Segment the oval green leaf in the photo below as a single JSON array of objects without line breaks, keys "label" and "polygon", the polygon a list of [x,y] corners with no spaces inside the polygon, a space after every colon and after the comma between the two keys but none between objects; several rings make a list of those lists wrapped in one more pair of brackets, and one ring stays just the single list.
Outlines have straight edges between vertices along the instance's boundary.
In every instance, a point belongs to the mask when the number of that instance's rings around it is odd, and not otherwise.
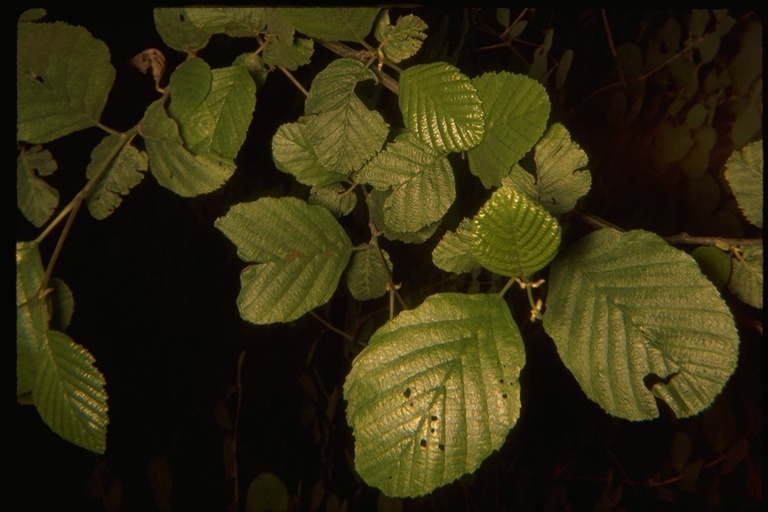
[{"label": "oval green leaf", "polygon": [[656,398],[665,401],[679,418],[694,416],[711,405],[737,366],[739,340],[732,315],[714,285],[704,276],[692,256],[670,246],[656,234],[638,230],[624,233],[611,229],[602,229],[583,238],[554,261],[549,274],[549,290],[543,324],[546,331],[553,339],[564,364],[573,374],[587,396],[611,415],[631,420],[653,419],[659,415]]},{"label": "oval green leaf", "polygon": [[526,360],[521,335],[504,300],[496,295],[469,295],[448,293],[433,295],[417,308],[404,312],[378,330],[371,338],[368,346],[356,357],[344,386],[344,396],[348,403],[347,418],[355,437],[355,468],[366,482],[392,497],[411,497],[425,494],[477,469],[483,460],[502,445],[520,415],[519,374]]},{"label": "oval green leaf", "polygon": [[421,140],[435,150],[445,152],[457,152],[466,150],[475,146],[482,140],[485,128],[484,115],[481,101],[475,88],[468,77],[461,73],[459,69],[445,62],[434,63],[413,66],[400,73],[400,83],[399,106],[403,116],[405,126]]},{"label": "oval green leaf", "polygon": [[237,302],[242,318],[258,325],[295,320],[314,308],[327,302],[335,290],[351,255],[352,244],[344,230],[328,210],[320,206],[312,206],[296,198],[286,197],[281,199],[266,198],[233,206],[226,215],[216,220],[215,224],[236,246],[241,260],[256,263],[245,268],[241,274],[241,289]]},{"label": "oval green leaf", "polygon": [[534,202],[525,195],[509,187],[500,187],[489,199],[474,218],[472,233],[472,254],[482,266],[498,274],[510,277],[528,277],[551,262],[557,252],[561,238],[561,229],[559,223],[542,207]]}]

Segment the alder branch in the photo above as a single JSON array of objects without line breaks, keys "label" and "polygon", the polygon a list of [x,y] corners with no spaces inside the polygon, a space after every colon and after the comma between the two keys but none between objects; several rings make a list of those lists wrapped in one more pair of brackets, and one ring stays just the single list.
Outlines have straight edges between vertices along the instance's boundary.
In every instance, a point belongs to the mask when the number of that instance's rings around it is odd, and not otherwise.
[{"label": "alder branch", "polygon": [[[355,59],[367,64],[370,57],[369,51],[365,50],[362,51],[356,50],[340,42],[320,40],[314,40],[320,45],[335,53],[341,57]],[[371,68],[378,76],[381,81],[382,85],[395,94],[399,94],[399,82],[373,65]]]}]

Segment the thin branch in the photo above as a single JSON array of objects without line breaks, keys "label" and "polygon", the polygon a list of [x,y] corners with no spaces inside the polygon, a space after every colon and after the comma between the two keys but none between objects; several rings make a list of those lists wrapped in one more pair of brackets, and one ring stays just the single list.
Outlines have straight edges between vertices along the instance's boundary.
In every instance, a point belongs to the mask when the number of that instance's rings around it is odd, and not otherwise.
[{"label": "thin branch", "polygon": [[351,341],[354,341],[354,337],[343,331],[337,328],[330,323],[319,315],[314,311],[310,311],[310,314],[315,318],[327,328],[337,334]]},{"label": "thin branch", "polygon": [[295,78],[291,72],[283,67],[279,66],[278,68],[282,73],[286,75],[291,82],[299,89],[299,91],[303,93],[305,97],[308,96],[308,92],[299,81]]},{"label": "thin branch", "polygon": [[691,244],[696,245],[719,246],[724,243],[732,247],[737,246],[755,246],[764,244],[762,238],[749,239],[741,238],[727,238],[703,236],[692,236],[685,232],[676,235],[665,237],[666,241],[671,244]]},{"label": "thin branch", "polygon": [[600,9],[603,25],[608,41],[609,48],[614,60],[619,77],[621,82],[626,89],[626,80],[618,60],[617,52],[613,41],[612,36],[608,22],[605,9]]}]

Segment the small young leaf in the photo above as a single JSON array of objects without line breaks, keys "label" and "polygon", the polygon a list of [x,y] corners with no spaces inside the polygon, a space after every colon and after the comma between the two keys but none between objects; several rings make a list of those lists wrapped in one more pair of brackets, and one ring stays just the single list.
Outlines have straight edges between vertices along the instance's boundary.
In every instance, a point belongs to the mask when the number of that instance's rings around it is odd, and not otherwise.
[{"label": "small young leaf", "polygon": [[639,230],[624,233],[611,229],[601,229],[586,236],[556,258],[549,273],[549,289],[543,323],[546,331],[552,338],[565,365],[573,374],[587,396],[612,415],[635,421],[657,418],[659,414],[655,397],[667,403],[679,418],[695,415],[710,406],[735,370],[738,358],[739,339],[730,310],[714,286],[701,272],[691,256],[670,246],[659,235]]},{"label": "small young leaf", "polygon": [[379,8],[369,7],[321,7],[309,8],[303,7],[295,8],[284,7],[276,9],[280,14],[289,20],[298,31],[311,38],[332,41],[352,41],[357,42],[361,41],[370,33],[374,21],[379,12]]},{"label": "small young leaf", "polygon": [[104,43],[94,38],[85,28],[58,23],[19,23],[17,35],[17,123],[17,140],[40,144],[46,143],[77,131],[94,126],[99,122],[115,77],[116,72],[110,61],[110,52]]},{"label": "small young leaf", "polygon": [[461,273],[469,272],[481,266],[472,253],[472,240],[473,242],[472,229],[473,223],[471,219],[465,217],[462,221],[455,232],[446,232],[443,237],[433,251],[432,256],[433,261],[436,266],[448,272]]},{"label": "small young leaf", "polygon": [[757,246],[745,246],[740,249],[741,253],[741,259],[735,258],[732,262],[732,273],[728,285],[728,289],[744,302],[755,308],[762,309],[763,303],[763,245]]},{"label": "small young leaf", "polygon": [[482,103],[475,88],[468,77],[461,73],[456,67],[444,62],[436,62],[429,64],[414,65],[400,74],[400,92],[398,100],[406,127],[422,141],[436,151],[443,152],[460,152],[476,146],[483,138],[485,124]]},{"label": "small young leaf", "polygon": [[428,298],[417,308],[403,312],[374,333],[367,346],[355,359],[344,386],[344,396],[348,403],[347,418],[355,438],[355,468],[365,481],[392,497],[412,497],[425,494],[477,469],[483,460],[502,445],[520,415],[519,374],[526,361],[521,335],[504,300],[496,295],[437,294]]},{"label": "small young leaf", "polygon": [[360,301],[378,298],[385,294],[388,281],[388,273],[383,266],[385,260],[390,274],[393,268],[388,253],[382,249],[380,257],[379,250],[375,245],[368,243],[357,247],[352,256],[346,276],[347,285],[354,298]]},{"label": "small young leaf", "polygon": [[103,454],[106,448],[107,427],[109,423],[107,397],[104,377],[93,364],[95,360],[88,350],[76,343],[65,334],[57,331],[48,331],[46,343],[42,346],[38,356],[38,365],[32,392],[36,407],[43,421],[57,434],[64,439],[76,445],[98,454]]},{"label": "small young leaf", "polygon": [[[144,177],[148,162],[146,153],[138,150],[125,142],[124,136],[119,134],[106,136],[91,152],[91,160],[86,170],[86,176],[91,180],[105,165],[109,168],[87,198],[87,206],[92,216],[99,220],[106,218],[122,203],[122,197],[128,194],[130,190],[140,183]],[[117,150],[117,154],[112,154]]]},{"label": "small young leaf", "polygon": [[[569,132],[563,125],[556,123],[549,128],[544,136],[536,145],[534,156],[536,167],[536,176],[534,200],[538,202],[553,215],[558,216],[573,209],[578,199],[587,194],[591,185],[591,176],[586,167],[588,160],[583,150],[571,140]],[[512,183],[515,188],[525,191],[530,190],[530,174],[516,163],[506,183]]]},{"label": "small young leaf", "polygon": [[170,103],[168,107],[168,112],[174,119],[178,120],[199,108],[211,91],[212,81],[212,75],[211,68],[205,60],[198,58],[191,58],[178,66],[171,75],[169,83],[170,97]]},{"label": "small young leaf", "polygon": [[347,215],[352,212],[357,202],[357,195],[346,191],[340,183],[335,183],[327,186],[313,187],[310,191],[308,199],[308,204],[322,206],[329,210],[334,216],[339,217]]},{"label": "small young leaf", "polygon": [[185,149],[176,124],[166,113],[163,107],[163,100],[157,100],[148,107],[139,131],[144,139],[149,160],[150,170],[160,185],[182,196],[189,197],[211,192],[224,184],[234,172],[234,161],[204,153],[195,155]]},{"label": "small young leaf", "polygon": [[399,17],[395,25],[390,24],[389,12],[385,9],[378,19],[374,31],[375,37],[379,41],[381,50],[387,59],[394,63],[398,63],[414,55],[420,48],[426,37],[425,30],[429,27],[422,19],[412,14]]},{"label": "small young leaf", "polygon": [[314,308],[327,302],[335,290],[352,252],[352,245],[346,233],[329,211],[319,206],[311,206],[295,197],[263,198],[253,202],[237,204],[224,216],[215,220],[215,226],[236,245],[239,257],[246,262],[254,262],[241,272],[241,289],[237,302],[242,318],[258,325],[295,320]]},{"label": "small young leaf", "polygon": [[388,196],[383,205],[384,218],[385,224],[398,232],[415,232],[441,219],[455,200],[455,180],[450,163],[443,153],[437,152],[425,145],[409,132],[399,136],[382,151],[375,156],[358,174],[358,181],[370,184],[380,190],[392,189],[392,193]]},{"label": "small young leaf", "polygon": [[472,230],[472,254],[482,266],[496,273],[510,277],[529,277],[552,261],[558,250],[561,238],[561,228],[557,221],[543,208],[512,188],[500,187],[489,199],[474,218]]},{"label": "small young leaf", "polygon": [[28,220],[36,227],[41,227],[53,214],[59,202],[59,192],[39,177],[51,175],[57,168],[57,163],[48,150],[44,150],[38,145],[30,148],[22,148],[17,158],[17,206]]},{"label": "small young leaf", "polygon": [[522,158],[529,151],[544,132],[551,109],[551,105],[544,87],[538,82],[523,75],[504,72],[502,73],[485,73],[472,81],[482,102],[482,108],[486,121],[485,130],[482,141],[467,152],[471,173],[479,177],[486,189],[501,184],[501,179],[509,173],[510,167]]},{"label": "small young leaf", "polygon": [[763,152],[762,141],[756,141],[732,153],[726,163],[725,177],[729,184],[740,208],[749,222],[758,227],[763,227],[763,176],[764,172],[763,163]]}]

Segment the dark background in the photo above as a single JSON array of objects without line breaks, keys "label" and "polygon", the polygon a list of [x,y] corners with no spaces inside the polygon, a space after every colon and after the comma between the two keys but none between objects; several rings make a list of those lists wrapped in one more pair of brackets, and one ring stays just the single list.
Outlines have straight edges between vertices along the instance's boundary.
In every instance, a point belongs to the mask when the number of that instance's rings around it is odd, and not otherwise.
[{"label": "dark background", "polygon": [[[33,407],[15,405],[16,431],[11,469],[16,476],[11,494],[16,510],[146,511],[161,510],[223,511],[233,504],[235,481],[227,470],[232,464],[224,418],[233,419],[237,410],[236,378],[239,358],[244,352],[237,457],[239,505],[242,511],[249,482],[262,471],[276,473],[294,498],[293,510],[332,509],[336,499],[350,510],[375,510],[379,493],[359,480],[352,467],[353,440],[338,396],[353,355],[350,345],[309,316],[289,324],[258,327],[241,320],[235,304],[242,264],[233,246],[212,224],[234,204],[264,195],[306,194],[273,165],[269,145],[278,126],[302,115],[302,96],[276,71],[258,93],[254,121],[237,161],[239,169],[223,189],[199,198],[184,199],[157,185],[150,173],[112,216],[98,222],[81,210],[53,274],[66,282],[75,294],[75,313],[68,335],[91,351],[108,384],[110,415],[107,452],[100,457],[65,442],[45,427]],[[713,407],[698,417],[678,421],[663,408],[657,421],[635,423],[611,418],[584,396],[541,328],[518,317],[525,330],[527,362],[521,377],[523,413],[504,446],[485,461],[477,472],[426,497],[401,502],[406,510],[759,510],[761,499],[761,410],[762,314],[724,293],[736,317],[741,338],[740,366]],[[569,97],[553,110],[552,119],[564,122],[589,156],[594,183],[587,209],[624,228],[645,228],[669,236],[687,228],[680,183],[646,170],[611,143],[626,138],[600,124],[600,117],[580,109],[580,101],[616,77],[598,11],[538,11],[534,27],[556,27],[553,56],[573,47],[576,56],[568,83]],[[102,122],[118,130],[134,126],[156,94],[150,79],[130,67],[129,58],[151,46],[165,52],[170,72],[182,57],[166,47],[154,29],[151,8],[49,8],[49,18],[83,26],[109,46],[118,75]],[[420,248],[392,242],[386,247],[395,263],[395,279],[414,303],[445,286],[447,276],[430,265],[434,240]],[[92,128],[47,145],[60,165],[50,183],[60,189],[63,205],[82,187],[90,151],[103,135]],[[374,329],[386,321],[386,299],[354,305],[342,289],[320,313],[346,331]],[[685,17],[686,11],[609,11],[613,37],[622,42],[636,40],[664,15]],[[457,65],[471,77],[489,70],[525,71],[525,64],[506,48],[461,54]],[[416,9],[430,28],[428,43],[456,48],[463,10]],[[704,467],[693,482],[676,480],[671,464],[673,439],[682,432],[693,441],[691,461],[701,457]],[[214,66],[226,64],[251,45],[216,37],[201,54]],[[725,459],[711,445],[712,428],[732,424],[735,434],[729,446],[734,467],[724,472]],[[460,180],[457,210],[477,202],[484,192],[476,179]],[[318,46],[312,64],[294,73],[305,86],[332,55]],[[479,15],[464,49],[478,48],[499,41],[481,30]],[[38,233],[19,215],[16,240],[30,240]],[[432,32],[443,22],[455,37],[437,38]],[[55,235],[42,245],[43,261],[53,250]],[[379,108],[390,112],[394,105],[385,92]],[[491,9],[483,22],[496,30]],[[518,53],[529,58],[532,48],[521,47]],[[694,234],[732,236],[727,232]],[[534,30],[528,40],[540,43]],[[649,486],[650,480],[671,482]],[[744,236],[756,235],[745,226]]]}]

